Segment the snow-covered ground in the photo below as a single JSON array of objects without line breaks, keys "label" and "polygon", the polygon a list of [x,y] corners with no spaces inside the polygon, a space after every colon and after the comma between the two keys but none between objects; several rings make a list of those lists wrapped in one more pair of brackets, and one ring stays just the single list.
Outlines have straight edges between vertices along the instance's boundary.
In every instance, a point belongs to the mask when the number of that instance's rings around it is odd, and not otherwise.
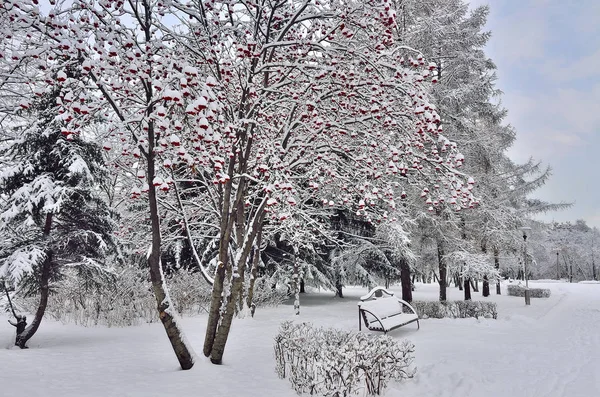
[{"label": "snow-covered ground", "polygon": [[[488,298],[499,303],[499,319],[422,320],[420,331],[413,323],[390,333],[395,338],[407,338],[415,342],[417,374],[414,379],[389,387],[386,396],[484,396],[488,397],[565,396],[600,396],[600,284],[533,283],[553,291],[549,299],[532,299],[532,305],[526,308],[522,298],[492,295]],[[222,366],[211,365],[201,355],[191,371],[180,371],[161,325],[155,324],[125,328],[86,328],[45,320],[37,334],[29,343],[29,351],[12,347],[15,329],[6,322],[7,316],[0,317],[0,396],[132,396],[295,396],[287,380],[279,380],[274,372],[273,338],[281,321],[295,318],[290,304],[279,307],[259,310],[255,317],[235,321]],[[295,320],[350,330],[358,329],[357,300],[367,289],[348,288],[344,299],[334,298],[332,294],[314,292],[302,296],[302,314]],[[201,354],[206,317],[183,318],[185,330],[196,351]],[[437,299],[436,285],[418,285],[414,299]],[[449,299],[460,299],[462,292],[450,288]],[[479,293],[474,293],[474,299],[482,299]]]}]

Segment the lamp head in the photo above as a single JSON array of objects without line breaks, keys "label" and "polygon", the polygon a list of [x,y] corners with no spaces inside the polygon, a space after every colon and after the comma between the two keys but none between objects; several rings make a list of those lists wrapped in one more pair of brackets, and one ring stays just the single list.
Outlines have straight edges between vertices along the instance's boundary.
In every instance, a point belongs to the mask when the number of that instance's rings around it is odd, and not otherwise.
[{"label": "lamp head", "polygon": [[523,237],[525,240],[528,236],[530,231],[531,231],[531,227],[524,226],[519,228],[522,232],[523,233]]}]

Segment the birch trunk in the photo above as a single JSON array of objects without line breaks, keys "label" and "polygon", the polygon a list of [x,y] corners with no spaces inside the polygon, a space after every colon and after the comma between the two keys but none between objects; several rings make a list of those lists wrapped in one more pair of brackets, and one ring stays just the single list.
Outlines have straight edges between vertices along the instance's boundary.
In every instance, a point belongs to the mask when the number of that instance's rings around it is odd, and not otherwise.
[{"label": "birch trunk", "polygon": [[[499,259],[499,252],[497,248],[494,248],[494,262],[496,270],[499,271],[500,266]],[[500,276],[499,276],[496,282],[496,293],[497,295],[501,295],[501,283]]]}]

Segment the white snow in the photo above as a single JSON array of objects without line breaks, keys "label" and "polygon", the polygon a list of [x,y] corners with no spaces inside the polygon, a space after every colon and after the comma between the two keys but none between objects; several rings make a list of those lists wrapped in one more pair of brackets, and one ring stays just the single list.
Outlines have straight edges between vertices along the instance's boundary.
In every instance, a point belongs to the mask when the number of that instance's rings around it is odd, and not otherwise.
[{"label": "white snow", "polygon": [[[0,315],[0,380],[3,395],[47,396],[52,395],[97,397],[118,396],[296,396],[288,382],[277,378],[273,353],[273,338],[283,320],[308,321],[316,325],[357,331],[358,312],[356,304],[367,288],[346,288],[344,299],[334,298],[331,292],[310,292],[302,297],[302,315],[294,316],[292,301],[276,308],[258,309],[254,318],[235,319],[222,366],[214,366],[201,356],[191,371],[180,371],[160,323],[126,328],[88,328],[58,323],[45,318],[39,330],[29,343],[30,349],[22,351],[14,347],[14,328],[6,322],[7,315]],[[552,289],[552,296],[547,299],[532,299],[530,306],[525,306],[523,298],[495,295],[494,286],[488,299],[498,303],[499,319],[423,319],[419,331],[413,323],[392,332],[390,336],[400,339],[407,338],[415,344],[417,373],[414,379],[398,384],[390,384],[386,396],[541,397],[600,396],[600,284],[541,283],[531,282],[532,286]],[[207,317],[203,316],[181,319],[186,334],[195,351],[201,351]],[[414,299],[436,300],[437,284],[417,284]],[[448,299],[461,299],[463,293],[450,287]],[[400,297],[399,285],[390,288]],[[483,300],[480,293],[473,293],[474,299]]]}]

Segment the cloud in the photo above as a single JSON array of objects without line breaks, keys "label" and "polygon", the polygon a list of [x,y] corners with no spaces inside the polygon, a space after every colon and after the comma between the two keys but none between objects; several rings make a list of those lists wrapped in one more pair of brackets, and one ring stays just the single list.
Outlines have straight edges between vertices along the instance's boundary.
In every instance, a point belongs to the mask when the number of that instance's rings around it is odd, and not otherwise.
[{"label": "cloud", "polygon": [[583,56],[577,59],[553,59],[543,64],[541,70],[545,77],[557,82],[570,82],[584,80],[588,80],[592,78],[600,76],[600,42],[596,42],[597,49],[588,55]]}]

